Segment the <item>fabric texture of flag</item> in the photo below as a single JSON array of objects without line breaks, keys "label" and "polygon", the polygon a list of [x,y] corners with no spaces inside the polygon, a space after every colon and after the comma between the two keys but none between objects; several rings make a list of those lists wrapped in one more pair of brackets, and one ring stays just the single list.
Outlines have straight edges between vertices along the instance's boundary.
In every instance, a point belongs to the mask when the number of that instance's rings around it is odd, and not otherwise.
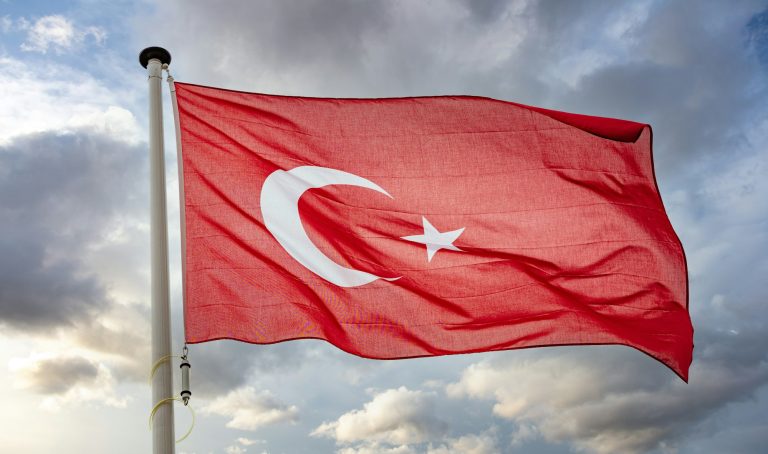
[{"label": "fabric texture of flag", "polygon": [[692,356],[693,331],[687,308],[687,273],[683,249],[666,215],[654,177],[651,128],[641,123],[557,112],[482,97],[456,96],[379,99],[326,99],[255,94],[177,83],[183,170],[185,317],[186,342],[195,343],[224,338],[263,344],[303,338],[324,339],[346,351],[363,357],[389,359],[554,345],[615,344],[629,345],[663,362],[686,381]]}]

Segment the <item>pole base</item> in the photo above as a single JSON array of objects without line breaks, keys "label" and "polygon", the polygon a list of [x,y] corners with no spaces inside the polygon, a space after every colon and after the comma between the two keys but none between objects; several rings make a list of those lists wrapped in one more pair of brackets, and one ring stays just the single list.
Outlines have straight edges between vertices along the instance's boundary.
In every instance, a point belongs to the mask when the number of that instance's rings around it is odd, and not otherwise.
[{"label": "pole base", "polygon": [[165,49],[161,47],[154,46],[146,48],[140,52],[139,59],[140,64],[146,69],[150,59],[156,58],[160,60],[164,64],[170,64],[171,60],[171,54]]}]

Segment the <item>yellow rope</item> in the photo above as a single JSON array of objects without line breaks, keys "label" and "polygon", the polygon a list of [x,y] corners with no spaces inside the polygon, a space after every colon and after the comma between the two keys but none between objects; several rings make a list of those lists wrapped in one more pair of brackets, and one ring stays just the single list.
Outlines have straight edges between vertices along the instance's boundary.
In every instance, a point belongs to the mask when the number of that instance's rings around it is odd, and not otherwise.
[{"label": "yellow rope", "polygon": [[167,355],[163,357],[162,357],[155,362],[152,367],[149,379],[150,385],[157,370],[163,362],[168,361],[172,358],[181,358],[181,356],[175,355]]},{"label": "yellow rope", "polygon": [[[178,401],[183,402],[180,397],[169,397],[161,400],[155,404],[151,411],[149,419],[149,427],[152,431],[152,425],[153,419],[156,413],[160,407],[164,404],[174,401]],[[188,431],[179,439],[175,441],[177,444],[181,442],[187,438],[191,433],[195,425],[195,413],[190,405],[185,405],[189,408],[192,418],[192,422]]]}]

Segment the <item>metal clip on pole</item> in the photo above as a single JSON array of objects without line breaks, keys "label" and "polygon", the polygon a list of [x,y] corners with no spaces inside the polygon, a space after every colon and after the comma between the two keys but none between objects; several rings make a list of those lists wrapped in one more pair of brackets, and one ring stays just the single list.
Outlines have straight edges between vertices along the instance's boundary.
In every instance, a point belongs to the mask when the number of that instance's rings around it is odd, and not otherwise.
[{"label": "metal clip on pole", "polygon": [[182,374],[182,389],[180,394],[182,399],[185,406],[187,405],[191,395],[189,380],[189,371],[191,366],[187,359],[188,350],[186,346],[184,346],[183,353],[181,357],[182,361],[180,365],[181,370]]}]

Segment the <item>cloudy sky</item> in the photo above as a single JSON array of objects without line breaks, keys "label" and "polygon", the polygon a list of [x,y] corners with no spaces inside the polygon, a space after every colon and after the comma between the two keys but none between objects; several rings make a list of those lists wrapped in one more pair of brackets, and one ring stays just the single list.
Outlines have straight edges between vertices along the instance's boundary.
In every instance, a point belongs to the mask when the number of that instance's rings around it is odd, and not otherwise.
[{"label": "cloudy sky", "polygon": [[[373,361],[353,357],[319,341],[296,341],[265,347],[224,341],[192,346],[193,401],[199,418],[191,436],[177,447],[179,453],[429,453],[539,452],[544,453],[754,453],[768,444],[768,47],[768,2],[764,1],[422,1],[302,0],[219,2],[187,1],[0,1],[0,452],[50,453],[149,452],[148,194],[146,73],[136,60],[141,48],[161,44],[173,53],[172,71],[177,80],[268,93],[342,97],[372,97],[447,94],[483,95],[560,110],[643,121],[654,125],[657,177],[667,209],[688,255],[696,349],[688,385],[649,357],[627,347],[564,347],[397,361]],[[172,129],[166,127],[175,352],[180,350],[180,292],[177,181]],[[180,406],[175,412],[178,435],[190,425],[190,415]]]}]

